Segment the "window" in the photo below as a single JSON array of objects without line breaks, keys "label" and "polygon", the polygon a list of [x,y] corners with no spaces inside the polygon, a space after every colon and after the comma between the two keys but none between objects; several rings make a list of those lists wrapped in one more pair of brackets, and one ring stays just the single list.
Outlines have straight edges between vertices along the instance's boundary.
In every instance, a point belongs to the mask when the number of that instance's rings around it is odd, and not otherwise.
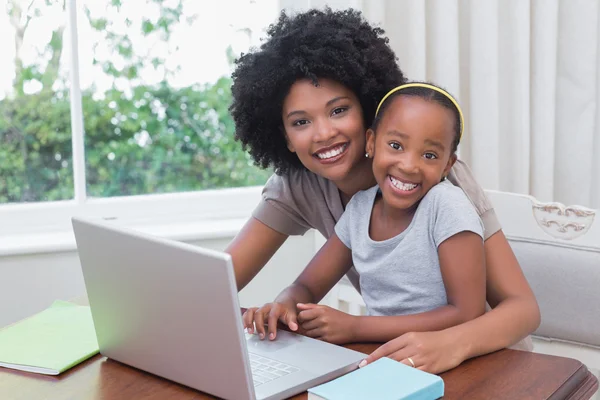
[{"label": "window", "polygon": [[184,191],[265,184],[267,173],[254,167],[250,157],[233,138],[234,130],[228,111],[231,81],[230,76],[232,61],[240,51],[246,49],[256,28],[248,25],[257,21],[238,17],[260,14],[263,4],[245,1],[222,1],[209,4],[193,1],[146,1],[143,14],[139,12],[140,2],[87,2],[79,26],[80,38],[88,43],[81,47],[80,57],[84,124],[86,135],[86,157],[87,191],[90,196],[101,197]]},{"label": "window", "polygon": [[1,53],[9,56],[0,59],[0,221],[0,234],[28,231],[41,226],[67,228],[69,215],[90,214],[113,218],[150,215],[168,218],[183,212],[215,216],[239,215],[248,212],[248,198],[254,199],[270,173],[253,165],[251,158],[234,139],[234,126],[228,111],[233,60],[241,53],[258,44],[265,27],[275,19],[279,10],[277,0],[223,0],[209,3],[192,0],[97,0],[84,2],[73,0],[0,0]]},{"label": "window", "polygon": [[0,13],[0,35],[4,38],[0,43],[0,51],[4,56],[0,61],[0,203],[53,201],[73,198],[73,175],[71,155],[71,131],[68,77],[69,73],[68,64],[69,52],[64,40],[67,21],[62,5],[54,4],[40,6],[34,2],[29,3],[18,0],[4,0],[4,13]]}]

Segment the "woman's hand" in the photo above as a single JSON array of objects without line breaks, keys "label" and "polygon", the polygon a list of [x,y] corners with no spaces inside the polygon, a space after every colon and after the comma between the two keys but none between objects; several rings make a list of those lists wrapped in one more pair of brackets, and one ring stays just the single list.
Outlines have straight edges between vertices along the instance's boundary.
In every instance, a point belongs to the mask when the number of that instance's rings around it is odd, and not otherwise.
[{"label": "woman's hand", "polygon": [[355,333],[357,318],[353,316],[327,306],[315,304],[306,304],[298,303],[297,307],[299,311],[298,318],[303,334],[310,337],[336,344],[343,344],[355,341]]},{"label": "woman's hand", "polygon": [[277,322],[280,321],[288,326],[290,330],[294,331],[298,330],[297,313],[296,307],[282,303],[268,303],[258,309],[257,307],[247,309],[243,316],[243,322],[244,326],[250,334],[254,333],[254,327],[256,327],[256,332],[259,336],[261,340],[265,338],[265,321],[267,319],[269,340],[273,340],[276,338],[277,326]]},{"label": "woman's hand", "polygon": [[382,357],[387,357],[427,372],[437,374],[444,372],[457,366],[465,360],[460,347],[456,345],[453,336],[443,331],[437,331],[433,332],[410,332],[405,334],[382,345],[358,365],[362,367]]}]

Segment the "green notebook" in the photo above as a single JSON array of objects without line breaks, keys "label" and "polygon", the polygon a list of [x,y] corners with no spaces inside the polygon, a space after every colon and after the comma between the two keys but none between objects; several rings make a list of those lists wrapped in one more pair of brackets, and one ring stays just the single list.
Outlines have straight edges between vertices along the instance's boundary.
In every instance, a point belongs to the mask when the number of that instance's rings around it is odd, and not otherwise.
[{"label": "green notebook", "polygon": [[98,353],[99,349],[90,310],[88,306],[81,306],[62,301],[56,301],[51,307],[35,315],[0,330],[0,366],[25,371],[50,375],[57,375]]}]

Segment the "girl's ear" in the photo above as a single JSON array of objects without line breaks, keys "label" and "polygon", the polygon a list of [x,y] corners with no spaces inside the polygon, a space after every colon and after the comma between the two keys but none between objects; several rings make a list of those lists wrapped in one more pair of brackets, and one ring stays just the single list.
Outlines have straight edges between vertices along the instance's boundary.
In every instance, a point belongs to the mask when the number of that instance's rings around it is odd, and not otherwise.
[{"label": "girl's ear", "polygon": [[448,175],[450,171],[450,170],[456,161],[457,160],[457,156],[455,152],[454,154],[451,155],[445,168],[444,169],[443,174],[443,178],[446,178]]},{"label": "girl's ear", "polygon": [[374,156],[375,150],[375,133],[370,127],[366,132],[366,146],[365,150],[367,155],[371,158]]}]

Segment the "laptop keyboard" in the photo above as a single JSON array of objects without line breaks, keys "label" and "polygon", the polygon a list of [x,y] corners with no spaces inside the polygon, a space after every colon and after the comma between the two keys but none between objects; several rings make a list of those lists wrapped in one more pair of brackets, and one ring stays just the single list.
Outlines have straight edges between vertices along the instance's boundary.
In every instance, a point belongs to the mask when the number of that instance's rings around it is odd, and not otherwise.
[{"label": "laptop keyboard", "polygon": [[251,353],[249,353],[249,357],[250,361],[253,380],[255,387],[291,373],[299,371],[298,368],[268,358]]}]

